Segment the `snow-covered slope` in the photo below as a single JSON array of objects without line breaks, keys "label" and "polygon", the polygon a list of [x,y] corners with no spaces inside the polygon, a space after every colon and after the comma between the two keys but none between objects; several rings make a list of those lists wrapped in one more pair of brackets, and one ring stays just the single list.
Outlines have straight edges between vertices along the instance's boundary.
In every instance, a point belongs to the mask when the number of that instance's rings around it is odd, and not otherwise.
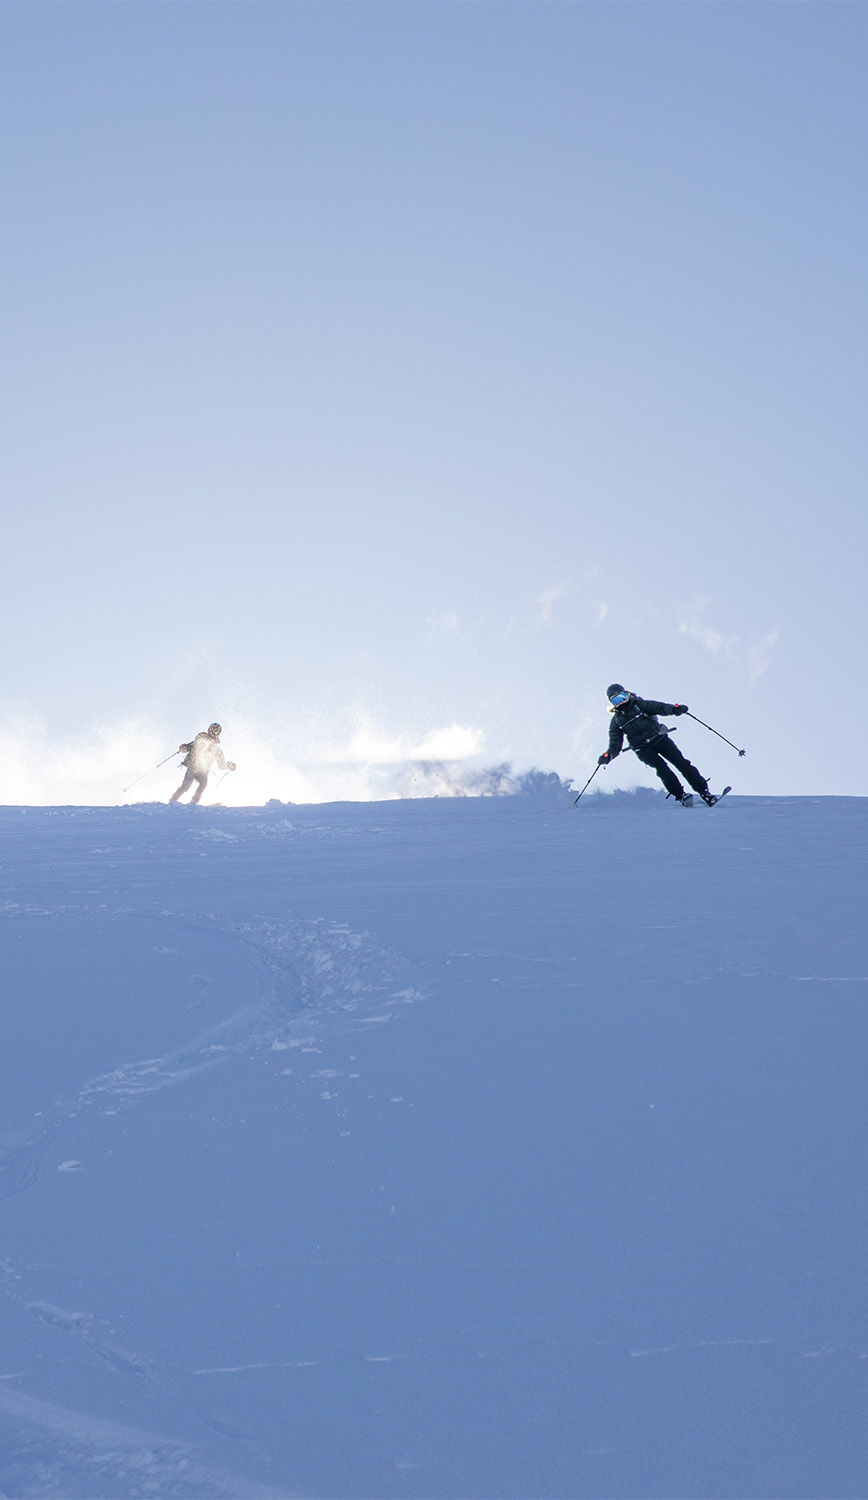
[{"label": "snow-covered slope", "polygon": [[585,799],[575,811],[514,798],[234,809],[2,809],[2,1107],[0,1363],[0,1491],[10,1496],[258,1496],[387,1497],[864,1496],[867,1478],[865,1248],[866,847],[868,803],[845,799],[738,799],[686,812],[650,793]]}]

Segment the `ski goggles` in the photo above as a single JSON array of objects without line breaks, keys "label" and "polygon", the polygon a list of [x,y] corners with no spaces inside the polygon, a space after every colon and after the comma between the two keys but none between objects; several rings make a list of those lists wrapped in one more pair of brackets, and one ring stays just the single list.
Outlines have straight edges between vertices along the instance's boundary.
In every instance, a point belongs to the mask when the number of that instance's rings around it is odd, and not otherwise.
[{"label": "ski goggles", "polygon": [[610,700],[613,707],[620,706],[626,702],[630,696],[628,692],[624,691],[614,695]]}]

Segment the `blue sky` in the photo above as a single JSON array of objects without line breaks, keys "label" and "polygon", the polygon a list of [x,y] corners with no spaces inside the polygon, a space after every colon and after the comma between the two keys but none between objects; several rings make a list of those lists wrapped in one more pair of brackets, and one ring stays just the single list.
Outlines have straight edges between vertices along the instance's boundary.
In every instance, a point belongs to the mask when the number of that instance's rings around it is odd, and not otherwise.
[{"label": "blue sky", "polygon": [[[605,687],[613,677],[648,695],[680,699],[749,750],[742,761],[696,726],[678,727],[680,744],[712,779],[751,793],[866,793],[861,676],[865,618],[866,8],[858,5],[44,4],[0,10],[3,194],[2,485],[6,500],[0,748],[8,800],[97,800],[217,716],[240,766],[232,797],[366,795],[362,766],[468,753],[474,763],[538,764],[584,781],[606,739]],[[629,784],[638,772],[626,757],[606,785]]]}]

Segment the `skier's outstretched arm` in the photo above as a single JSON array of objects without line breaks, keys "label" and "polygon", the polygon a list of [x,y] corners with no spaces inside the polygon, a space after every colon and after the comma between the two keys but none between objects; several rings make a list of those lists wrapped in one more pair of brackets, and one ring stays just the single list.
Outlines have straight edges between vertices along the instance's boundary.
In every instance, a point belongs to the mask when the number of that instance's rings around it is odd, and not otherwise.
[{"label": "skier's outstretched arm", "polygon": [[644,700],[645,709],[653,715],[674,716],[682,715],[688,712],[687,706],[682,704],[676,704],[653,700]]}]

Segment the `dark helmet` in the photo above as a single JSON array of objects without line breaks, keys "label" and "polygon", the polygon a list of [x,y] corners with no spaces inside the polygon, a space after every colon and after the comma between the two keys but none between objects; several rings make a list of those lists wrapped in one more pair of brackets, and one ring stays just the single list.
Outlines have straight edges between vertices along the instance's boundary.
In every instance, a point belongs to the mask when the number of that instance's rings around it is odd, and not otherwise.
[{"label": "dark helmet", "polygon": [[627,701],[631,694],[619,683],[611,683],[607,689],[607,698],[613,706],[618,706]]},{"label": "dark helmet", "polygon": [[219,723],[215,722],[209,725],[207,733],[214,737],[218,736],[222,731],[222,727]]}]

